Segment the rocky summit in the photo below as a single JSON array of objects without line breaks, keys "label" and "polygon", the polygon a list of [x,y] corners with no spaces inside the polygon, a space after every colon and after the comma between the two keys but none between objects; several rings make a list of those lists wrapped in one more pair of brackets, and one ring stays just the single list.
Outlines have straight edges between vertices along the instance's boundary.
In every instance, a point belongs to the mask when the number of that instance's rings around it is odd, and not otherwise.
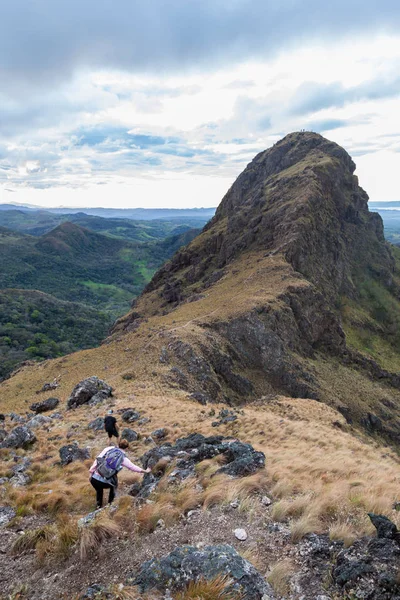
[{"label": "rocky summit", "polygon": [[[343,148],[310,131],[288,135],[268,150],[257,155],[235,182],[223,199],[214,217],[195,240],[176,254],[154,277],[129,314],[115,323],[114,336],[140,328],[142,323],[157,316],[164,343],[159,346],[159,361],[170,367],[164,376],[172,385],[187,391],[202,403],[219,400],[235,404],[276,393],[320,400],[338,408],[350,422],[355,422],[396,442],[400,441],[399,378],[395,372],[399,369],[398,340],[393,338],[393,321],[380,317],[394,306],[400,317],[398,272],[395,257],[385,240],[380,215],[368,211],[368,196],[358,184],[354,162]],[[380,352],[371,354],[371,347],[352,343],[363,328],[372,331],[379,343],[390,347],[390,360],[385,362]],[[165,332],[159,316],[167,314],[183,325]],[[387,398],[383,403],[376,398],[373,381],[384,382]],[[367,381],[361,403],[353,401],[360,387],[360,380]],[[374,301],[379,294],[388,300],[388,308]],[[344,386],[333,385],[338,369]]]},{"label": "rocky summit", "polygon": [[[368,197],[358,184],[353,161],[343,148],[310,131],[291,134],[254,158],[224,197],[214,217],[200,234],[163,266],[101,346],[36,364],[27,364],[0,384],[0,541],[2,593],[7,597],[35,600],[129,600],[135,598],[162,600],[196,600],[200,598],[276,600],[400,600],[400,532],[399,460],[400,424],[400,250],[385,242],[381,218],[368,210]],[[96,510],[96,493],[89,481],[89,469],[104,448],[115,442],[104,430],[105,415],[114,415],[128,458],[140,468],[133,472],[124,467],[119,473],[115,501]]]}]

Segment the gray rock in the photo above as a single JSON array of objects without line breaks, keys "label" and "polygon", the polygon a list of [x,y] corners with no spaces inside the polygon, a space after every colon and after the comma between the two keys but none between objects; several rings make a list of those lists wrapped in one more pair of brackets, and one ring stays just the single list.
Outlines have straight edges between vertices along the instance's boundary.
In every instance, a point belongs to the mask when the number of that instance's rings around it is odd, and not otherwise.
[{"label": "gray rock", "polygon": [[247,536],[247,532],[243,529],[239,528],[234,530],[234,534],[237,539],[241,541],[243,541],[247,540],[248,534]]},{"label": "gray rock", "polygon": [[2,413],[0,413],[0,421],[5,421],[5,415]]},{"label": "gray rock", "polygon": [[62,414],[58,412],[51,414],[50,417],[52,419],[62,420],[64,418]]},{"label": "gray rock", "polygon": [[1,444],[1,447],[12,448],[20,448],[27,449],[32,444],[36,441],[36,436],[28,427],[24,426],[16,426],[4,440]]},{"label": "gray rock", "polygon": [[132,442],[137,441],[139,437],[138,433],[133,430],[129,428],[126,428],[122,430],[121,435],[121,439],[124,439],[128,441],[128,442]]},{"label": "gray rock", "polygon": [[11,411],[10,416],[11,421],[21,423],[25,423],[25,419],[21,416]]},{"label": "gray rock", "polygon": [[39,392],[35,392],[38,393],[52,390],[57,388],[59,384],[55,381],[52,381],[54,382],[44,384]]},{"label": "gray rock", "polygon": [[140,418],[140,414],[133,409],[128,409],[123,412],[122,416],[122,420],[126,422],[131,423],[136,421]]},{"label": "gray rock", "polygon": [[379,538],[394,539],[400,541],[400,533],[398,530],[396,525],[389,519],[385,516],[381,515],[377,515],[373,513],[367,513],[370,519],[377,531],[377,537]]},{"label": "gray rock", "polygon": [[73,444],[67,445],[59,449],[60,460],[62,465],[64,466],[74,461],[79,460],[84,460],[90,458],[90,453],[88,448],[79,448],[78,444],[75,441]]},{"label": "gray rock", "polygon": [[8,506],[0,506],[0,526],[4,525],[11,521],[16,516],[16,512],[15,511],[12,507]]},{"label": "gray rock", "polygon": [[104,418],[102,417],[97,417],[97,418],[90,422],[88,426],[88,428],[93,430],[96,431],[103,430],[104,428]]},{"label": "gray rock", "polygon": [[138,424],[139,425],[141,426],[146,424],[152,421],[151,420],[151,419],[147,417],[142,417],[144,418],[139,419]]},{"label": "gray rock", "polygon": [[6,438],[8,434],[6,430],[4,429],[0,429],[0,443],[4,441]]},{"label": "gray rock", "polygon": [[261,499],[261,504],[267,507],[271,505],[272,504],[272,500],[267,496],[263,496]]},{"label": "gray rock", "polygon": [[225,575],[231,579],[233,583],[227,583],[226,589],[231,592],[241,594],[249,600],[260,600],[264,597],[271,600],[275,598],[272,588],[263,578],[259,572],[246,560],[239,555],[234,548],[228,545],[218,545],[199,548],[191,546],[184,546],[176,548],[173,552],[163,558],[149,560],[141,566],[138,573],[128,578],[128,582],[138,586],[140,591],[144,593],[152,589],[157,589],[163,592],[167,588],[173,590],[177,590],[185,588],[188,581],[195,581],[201,578],[212,579],[220,575]]},{"label": "gray rock", "polygon": [[68,409],[72,409],[89,402],[101,392],[102,392],[100,401],[111,396],[112,396],[112,387],[102,380],[95,376],[92,376],[78,383],[74,388],[68,400],[67,405]]},{"label": "gray rock", "polygon": [[49,417],[39,414],[38,415],[34,417],[27,422],[27,426],[28,426],[34,429],[35,428],[41,427],[45,425],[52,424],[53,424],[53,420]]},{"label": "gray rock", "polygon": [[55,409],[58,405],[60,401],[59,399],[54,397],[51,397],[43,401],[35,403],[30,406],[30,408],[33,412],[38,413],[44,412]]},{"label": "gray rock", "polygon": [[168,432],[166,428],[159,428],[161,429],[157,429],[152,432],[151,433],[151,437],[154,439],[159,440],[164,438],[167,436]]}]

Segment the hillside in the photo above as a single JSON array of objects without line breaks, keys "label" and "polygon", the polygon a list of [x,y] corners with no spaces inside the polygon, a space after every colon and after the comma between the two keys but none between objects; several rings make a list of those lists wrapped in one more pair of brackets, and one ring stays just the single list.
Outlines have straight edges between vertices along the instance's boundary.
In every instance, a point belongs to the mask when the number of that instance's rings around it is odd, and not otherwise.
[{"label": "hillside", "polygon": [[77,303],[64,302],[42,292],[32,290],[12,289],[0,290],[0,381],[7,376],[21,363],[28,360],[41,360],[61,356],[85,348],[89,348],[99,345],[106,336],[113,320],[106,314],[94,309]]},{"label": "hillside", "polygon": [[133,297],[139,294],[153,273],[180,244],[180,235],[184,235],[182,244],[198,232],[192,230],[153,244],[141,244],[113,238],[95,233],[70,222],[65,222],[38,238],[10,231],[0,227],[0,289],[9,288],[37,289],[53,295],[62,300],[83,303],[108,312],[111,318],[115,318],[127,310]]},{"label": "hillside", "polygon": [[[204,598],[267,600],[397,600],[400,595],[399,469],[400,401],[396,316],[399,310],[397,254],[384,240],[381,219],[368,211],[366,193],[359,187],[351,158],[342,148],[314,133],[292,133],[253,160],[224,197],[212,221],[203,232],[171,258],[157,273],[102,346],[23,368],[0,386],[4,429],[0,460],[3,529],[0,544],[5,595],[35,600],[64,599],[130,600],[134,598],[189,600]],[[107,442],[102,419],[110,408],[130,441],[129,458],[152,471],[144,476],[122,470],[117,498],[112,506],[88,516],[95,506],[95,493],[87,480],[90,464]],[[31,412],[50,395],[59,399],[56,410],[38,421]],[[31,430],[36,437],[15,448],[15,423]],[[62,235],[55,245],[65,243],[73,257],[75,244]],[[57,390],[36,393],[56,378]],[[186,588],[191,579],[198,579],[198,587]]]}]

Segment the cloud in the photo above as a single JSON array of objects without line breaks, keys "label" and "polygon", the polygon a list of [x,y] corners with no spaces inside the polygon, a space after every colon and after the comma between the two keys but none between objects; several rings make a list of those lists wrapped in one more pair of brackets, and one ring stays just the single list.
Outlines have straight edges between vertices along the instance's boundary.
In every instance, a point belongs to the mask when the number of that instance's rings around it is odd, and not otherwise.
[{"label": "cloud", "polygon": [[346,87],[340,82],[325,83],[313,82],[305,82],[299,86],[293,95],[290,110],[291,114],[298,115],[316,112],[320,110],[333,107],[338,108],[342,107],[350,103],[365,101],[378,100],[392,98],[400,95],[400,77],[386,80],[381,78],[373,79],[353,87]]},{"label": "cloud", "polygon": [[195,0],[186,3],[181,0],[154,0],[147,2],[140,0],[94,0],[59,2],[52,0],[15,0],[3,3],[0,24],[0,84],[3,89],[7,79],[8,89],[18,93],[28,85],[35,86],[52,85],[69,77],[78,69],[108,68],[150,73],[181,72],[188,69],[210,69],[210,64],[219,65],[235,61],[267,56],[304,41],[337,39],[380,31],[397,33],[400,23],[400,3],[396,0],[351,0],[339,0],[323,3],[319,0]]}]

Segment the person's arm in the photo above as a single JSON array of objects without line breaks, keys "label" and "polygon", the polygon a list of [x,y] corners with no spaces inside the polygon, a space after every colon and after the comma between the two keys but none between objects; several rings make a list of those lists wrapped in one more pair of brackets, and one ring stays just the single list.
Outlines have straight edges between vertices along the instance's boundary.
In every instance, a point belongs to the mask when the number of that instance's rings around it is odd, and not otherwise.
[{"label": "person's arm", "polygon": [[95,471],[97,466],[97,458],[96,458],[89,470],[89,471],[92,475]]},{"label": "person's arm", "polygon": [[134,472],[142,473],[146,473],[150,472],[150,468],[145,470],[138,466],[134,464],[125,456],[123,460],[122,465],[128,469]]}]

